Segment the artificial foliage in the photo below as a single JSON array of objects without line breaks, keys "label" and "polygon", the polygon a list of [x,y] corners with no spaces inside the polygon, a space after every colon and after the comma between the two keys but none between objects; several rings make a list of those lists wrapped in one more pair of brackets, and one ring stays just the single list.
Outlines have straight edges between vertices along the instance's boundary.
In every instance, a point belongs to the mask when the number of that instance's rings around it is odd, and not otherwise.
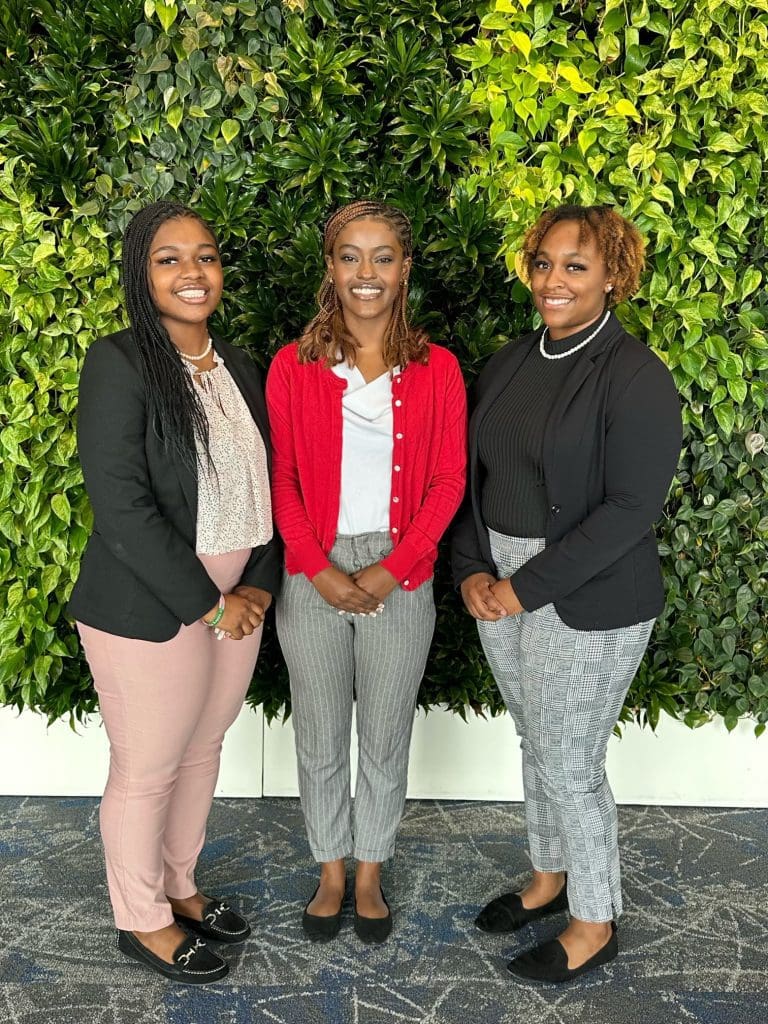
[{"label": "artificial foliage", "polygon": [[[330,210],[351,199],[373,194],[401,205],[413,220],[417,252],[411,292],[414,319],[459,355],[469,383],[490,353],[532,324],[530,302],[514,271],[519,235],[545,205],[560,201],[609,202],[634,219],[649,240],[650,262],[640,297],[618,311],[624,322],[667,360],[684,397],[686,447],[661,528],[669,601],[624,712],[655,724],[662,709],[695,726],[719,714],[731,728],[742,715],[768,722],[765,457],[761,449],[768,345],[766,337],[766,101],[768,6],[764,3],[655,2],[553,3],[397,0],[384,11],[372,0],[241,0],[237,3],[89,0],[52,4],[8,0],[0,14],[1,85],[7,98],[0,123],[0,444],[3,456],[0,511],[0,702],[80,717],[96,703],[65,606],[91,521],[72,434],[78,367],[89,342],[125,323],[118,276],[121,231],[134,211],[153,198],[171,196],[193,204],[218,232],[226,263],[226,293],[216,328],[266,366],[276,347],[293,338],[311,313],[322,270],[321,227]],[[501,705],[469,619],[448,583],[444,559],[437,574],[438,626],[420,702],[497,713]],[[269,633],[249,698],[272,715],[286,707],[288,682],[273,632]]]}]

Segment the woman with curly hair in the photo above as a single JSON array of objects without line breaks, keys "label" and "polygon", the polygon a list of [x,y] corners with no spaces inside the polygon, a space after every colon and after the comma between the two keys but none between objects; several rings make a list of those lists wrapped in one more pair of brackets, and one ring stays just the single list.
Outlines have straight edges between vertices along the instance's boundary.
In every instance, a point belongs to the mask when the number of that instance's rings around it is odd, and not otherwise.
[{"label": "woman with curly hair", "polygon": [[[399,209],[367,199],[343,207],[327,221],[324,240],[326,271],[318,297],[319,311],[299,340],[279,350],[268,372],[267,399],[274,448],[273,501],[276,522],[286,547],[286,574],[277,613],[278,634],[289,669],[301,799],[312,853],[322,866],[319,885],[304,911],[303,928],[312,941],[331,940],[339,931],[345,888],[345,857],[355,856],[354,928],[361,941],[382,942],[390,934],[392,917],[381,889],[381,863],[391,856],[406,794],[408,756],[416,699],[433,633],[435,614],[431,580],[438,542],[460,504],[465,479],[466,403],[462,377],[455,356],[408,325],[407,284],[412,262],[411,224]],[[350,732],[354,696],[357,702],[358,768],[354,815],[350,798]]]},{"label": "woman with curly hair", "polygon": [[521,262],[544,326],[495,353],[478,379],[470,431],[469,490],[452,539],[454,573],[468,611],[476,618],[483,649],[521,740],[526,816],[533,878],[523,889],[494,898],[476,918],[476,926],[486,932],[510,932],[547,915],[569,908],[571,921],[561,935],[511,960],[509,971],[523,980],[567,981],[614,958],[618,950],[615,922],[622,910],[615,804],[605,774],[606,746],[665,599],[652,523],[659,517],[681,449],[680,405],[670,373],[660,359],[624,330],[611,307],[635,294],[643,264],[644,245],[635,227],[609,208],[565,206],[547,211],[525,236]]}]

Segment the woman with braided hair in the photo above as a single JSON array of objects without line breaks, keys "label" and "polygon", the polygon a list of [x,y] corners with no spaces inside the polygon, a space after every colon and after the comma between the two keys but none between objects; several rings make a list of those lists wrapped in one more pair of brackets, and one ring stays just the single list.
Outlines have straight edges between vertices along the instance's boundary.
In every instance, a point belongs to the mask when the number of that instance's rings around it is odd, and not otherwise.
[{"label": "woman with braided hair", "polygon": [[526,813],[533,878],[523,889],[494,898],[477,917],[476,926],[486,932],[510,932],[547,915],[570,909],[570,922],[560,936],[512,959],[508,970],[519,979],[564,982],[611,960],[618,951],[615,921],[622,911],[615,803],[605,776],[606,746],[665,599],[652,523],[659,517],[681,449],[680,406],[671,375],[660,359],[624,330],[610,307],[636,293],[643,262],[643,243],[635,227],[609,208],[565,206],[547,211],[524,237],[521,263],[544,326],[496,352],[478,378],[470,427],[469,491],[453,536],[454,573],[468,611],[477,619],[482,646],[521,740]]},{"label": "woman with braided hair", "polygon": [[[327,222],[324,238],[326,270],[318,296],[319,311],[299,340],[279,350],[267,375],[267,399],[274,449],[273,498],[276,522],[286,549],[286,573],[277,610],[278,634],[289,669],[300,789],[311,851],[321,866],[320,882],[303,915],[303,928],[312,941],[331,940],[339,930],[346,884],[345,857],[355,856],[354,928],[361,941],[382,942],[389,936],[393,918],[381,888],[381,863],[391,857],[405,800],[409,746],[417,695],[433,633],[435,614],[431,580],[438,542],[458,507],[464,487],[466,424],[465,390],[456,357],[407,323],[407,284],[412,262],[411,227],[404,213],[393,207],[366,199],[341,208]],[[355,806],[350,801],[350,728],[355,695],[359,752]]]},{"label": "woman with braided hair", "polygon": [[144,208],[129,223],[123,239],[123,278],[129,328],[95,342],[87,352],[80,383],[77,443],[95,522],[70,604],[92,673],[110,743],[110,773],[100,812],[109,888],[121,952],[174,981],[200,985],[223,978],[229,965],[203,941],[242,943],[251,929],[224,901],[200,894],[194,878],[216,782],[223,735],[240,710],[258,654],[264,615],[279,585],[281,558],[273,532],[268,476],[270,452],[266,411],[258,369],[243,351],[209,335],[208,320],[222,297],[223,276],[216,238],[196,213],[176,203],[161,201]]}]

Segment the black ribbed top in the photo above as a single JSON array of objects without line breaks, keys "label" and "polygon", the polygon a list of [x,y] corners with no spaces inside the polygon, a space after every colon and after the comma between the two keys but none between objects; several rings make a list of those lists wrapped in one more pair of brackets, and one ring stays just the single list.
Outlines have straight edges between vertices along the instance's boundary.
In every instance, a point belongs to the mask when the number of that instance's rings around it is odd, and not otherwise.
[{"label": "black ribbed top", "polygon": [[[542,463],[542,449],[544,430],[553,405],[570,371],[585,349],[559,360],[547,360],[540,354],[538,341],[484,416],[478,430],[478,455],[485,472],[481,495],[482,517],[487,526],[503,534],[521,537],[544,537],[549,513]],[[596,328],[594,323],[584,330],[559,341],[545,340],[545,350],[553,354],[566,351],[585,339]]]}]

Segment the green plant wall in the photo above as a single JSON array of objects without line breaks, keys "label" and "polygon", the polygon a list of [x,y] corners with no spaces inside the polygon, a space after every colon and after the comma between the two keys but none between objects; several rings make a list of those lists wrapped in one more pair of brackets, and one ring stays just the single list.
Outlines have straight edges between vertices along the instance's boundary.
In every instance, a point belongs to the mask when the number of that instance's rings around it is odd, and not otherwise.
[{"label": "green plant wall", "polygon": [[[611,202],[634,218],[649,239],[651,263],[641,299],[619,313],[671,365],[686,402],[686,451],[662,531],[670,604],[624,711],[655,723],[662,708],[694,725],[721,714],[729,726],[748,713],[760,729],[768,717],[764,590],[768,523],[760,441],[768,351],[765,291],[765,92],[768,13],[764,4],[653,3],[395,2],[384,11],[372,0],[239,3],[87,0],[54,5],[10,0],[0,13],[1,83],[9,97],[0,126],[0,326],[0,444],[3,454],[0,561],[4,613],[0,625],[0,701],[57,715],[90,711],[94,699],[71,627],[63,612],[90,521],[72,441],[77,367],[89,342],[124,322],[117,274],[120,232],[133,212],[151,198],[171,195],[194,204],[219,232],[227,267],[227,291],[217,328],[266,366],[276,347],[293,337],[311,313],[321,268],[320,228],[330,210],[353,197],[374,194],[401,204],[413,219],[418,251],[412,293],[415,319],[458,353],[469,381],[492,351],[532,323],[528,296],[514,278],[514,254],[520,234],[543,206],[572,196],[582,202]],[[478,647],[473,622],[461,610],[441,565],[438,579],[439,626],[420,701],[497,712],[501,704]],[[288,698],[284,668],[273,636],[267,641],[249,699],[274,715]]]}]

